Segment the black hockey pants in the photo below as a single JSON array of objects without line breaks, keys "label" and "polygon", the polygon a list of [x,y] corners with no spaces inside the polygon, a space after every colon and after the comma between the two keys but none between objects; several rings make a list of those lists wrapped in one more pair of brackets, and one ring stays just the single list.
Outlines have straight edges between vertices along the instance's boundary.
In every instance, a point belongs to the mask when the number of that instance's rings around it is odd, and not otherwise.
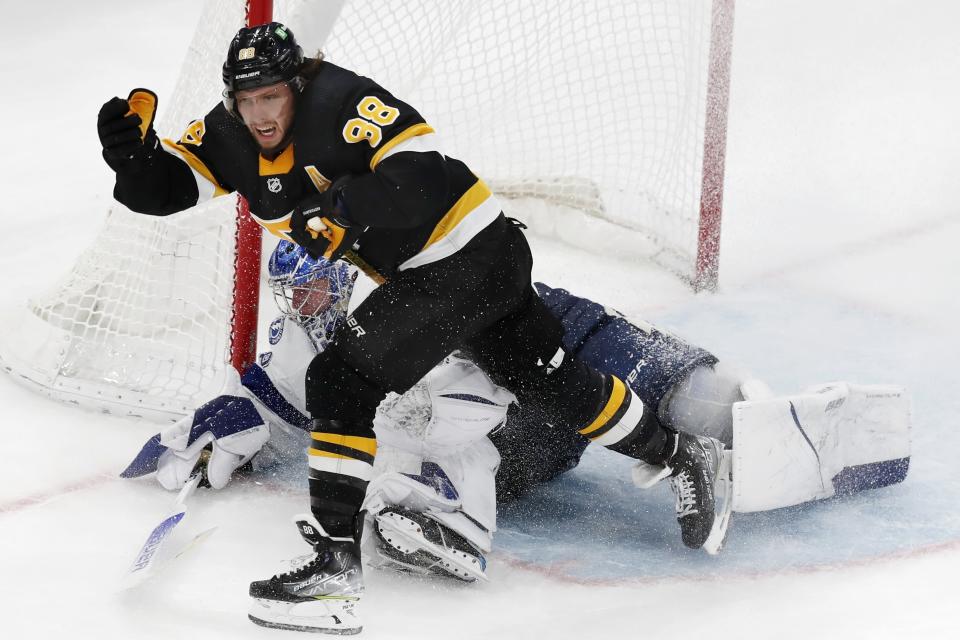
[{"label": "black hockey pants", "polygon": [[551,364],[561,347],[563,328],[531,287],[532,257],[524,235],[516,225],[501,216],[450,258],[402,272],[372,292],[341,328],[332,347],[315,359],[307,373],[307,407],[314,418],[371,422],[377,405],[388,391],[404,393],[453,350],[462,349],[498,383],[514,392],[523,403],[524,396],[548,393],[571,428],[576,428],[595,414],[602,395],[602,377],[584,366],[571,368],[569,361],[555,373]]},{"label": "black hockey pants", "polygon": [[[630,398],[616,397],[613,380],[562,351],[563,327],[535,292],[531,282],[532,256],[520,228],[501,216],[455,254],[443,260],[399,273],[369,295],[340,329],[333,345],[315,358],[308,369],[306,379],[307,407],[316,422],[313,437],[321,451],[310,455],[337,456],[336,465],[325,459],[311,460],[311,496],[315,514],[328,531],[347,532],[352,525],[345,517],[352,508],[358,511],[369,474],[353,462],[366,461],[374,435],[372,427],[375,410],[388,391],[404,393],[453,350],[463,349],[495,382],[511,390],[522,403],[536,401],[553,427],[569,430],[588,428],[602,434],[625,417]],[[624,441],[630,448],[621,451],[637,458],[652,438],[640,424]]]}]

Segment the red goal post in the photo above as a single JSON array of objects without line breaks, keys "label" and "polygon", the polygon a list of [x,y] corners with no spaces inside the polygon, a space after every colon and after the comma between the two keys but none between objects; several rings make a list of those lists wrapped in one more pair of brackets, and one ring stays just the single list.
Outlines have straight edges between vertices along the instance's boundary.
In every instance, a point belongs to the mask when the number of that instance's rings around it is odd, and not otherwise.
[{"label": "red goal post", "polygon": [[[230,363],[240,374],[253,362],[256,356],[260,281],[260,270],[262,250],[262,232],[260,226],[251,217],[248,203],[245,198],[238,197],[237,208],[236,255],[234,263],[234,283],[231,322]],[[271,22],[273,18],[273,0],[247,0],[246,15],[246,26],[250,27]]]}]

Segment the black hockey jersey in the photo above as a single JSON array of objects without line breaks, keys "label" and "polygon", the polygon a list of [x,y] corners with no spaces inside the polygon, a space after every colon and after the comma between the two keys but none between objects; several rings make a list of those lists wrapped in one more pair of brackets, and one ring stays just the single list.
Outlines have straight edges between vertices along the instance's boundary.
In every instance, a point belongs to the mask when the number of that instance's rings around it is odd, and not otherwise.
[{"label": "black hockey jersey", "polygon": [[463,247],[472,237],[500,215],[500,206],[487,187],[461,161],[444,156],[437,146],[435,132],[415,109],[398,99],[371,80],[325,61],[316,77],[305,86],[297,102],[290,144],[272,160],[263,157],[247,128],[219,104],[202,119],[191,123],[179,141],[164,140],[164,148],[189,164],[194,178],[188,186],[185,171],[167,171],[171,178],[144,203],[143,187],[136,198],[123,198],[133,184],[121,189],[119,173],[115,197],[134,210],[161,215],[181,210],[205,199],[236,191],[248,199],[253,217],[273,234],[288,238],[291,211],[305,196],[326,190],[334,181],[340,186],[343,217],[358,227],[367,228],[355,245],[357,254],[382,276],[445,258]]}]

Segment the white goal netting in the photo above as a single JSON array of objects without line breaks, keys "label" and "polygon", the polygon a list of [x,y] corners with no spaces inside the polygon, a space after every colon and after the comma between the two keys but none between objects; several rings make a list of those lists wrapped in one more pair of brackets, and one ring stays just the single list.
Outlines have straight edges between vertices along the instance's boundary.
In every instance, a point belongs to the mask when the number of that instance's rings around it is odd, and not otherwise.
[{"label": "white goal netting", "polygon": [[653,259],[686,278],[692,277],[697,242],[712,1],[706,0],[557,0],[543,3],[527,0],[365,2],[347,2],[324,47],[328,59],[374,79],[419,110],[440,135],[450,155],[462,159],[502,197],[511,213],[530,223],[533,232],[554,235],[581,247]]},{"label": "white goal netting", "polygon": [[[309,55],[322,48],[328,60],[369,76],[418,109],[437,131],[450,155],[462,159],[502,197],[508,213],[528,223],[533,231],[599,252],[654,260],[685,278],[693,278],[704,158],[704,134],[713,0],[472,0],[354,0],[318,3],[290,0],[274,3],[274,18],[288,23]],[[107,410],[165,419],[177,418],[217,392],[228,374],[234,261],[235,199],[229,196],[207,206],[160,219],[134,214],[117,205],[110,211],[98,239],[53,289],[29,302],[21,335],[5,337],[0,356],[7,371],[61,399]],[[160,96],[160,136],[177,138],[189,121],[206,113],[221,96],[220,68],[229,40],[245,19],[243,0],[208,0],[173,96]]]}]

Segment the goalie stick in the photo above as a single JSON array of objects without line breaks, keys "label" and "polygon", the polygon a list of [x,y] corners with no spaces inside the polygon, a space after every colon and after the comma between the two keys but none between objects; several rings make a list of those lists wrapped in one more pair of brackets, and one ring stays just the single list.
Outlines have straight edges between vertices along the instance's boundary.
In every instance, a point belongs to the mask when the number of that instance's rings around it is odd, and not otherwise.
[{"label": "goalie stick", "polygon": [[193,494],[203,477],[202,469],[197,469],[178,494],[172,506],[160,523],[154,527],[141,547],[134,560],[121,581],[121,590],[127,590],[137,586],[158,573],[189,550],[206,539],[215,531],[216,527],[209,528],[192,537],[178,550],[168,555],[166,559],[160,560],[160,552],[176,527],[186,515],[187,507],[186,500]]}]

